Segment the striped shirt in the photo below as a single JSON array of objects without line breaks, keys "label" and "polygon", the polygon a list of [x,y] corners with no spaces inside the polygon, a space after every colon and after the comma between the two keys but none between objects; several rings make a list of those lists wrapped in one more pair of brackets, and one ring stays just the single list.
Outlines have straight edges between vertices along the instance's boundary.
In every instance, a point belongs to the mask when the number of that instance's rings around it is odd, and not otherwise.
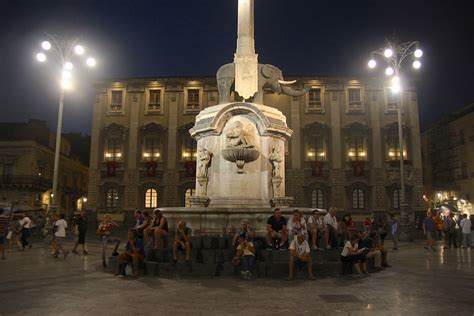
[{"label": "striped shirt", "polygon": [[7,217],[3,216],[0,216],[0,237],[4,237],[6,234],[8,225],[8,221]]}]

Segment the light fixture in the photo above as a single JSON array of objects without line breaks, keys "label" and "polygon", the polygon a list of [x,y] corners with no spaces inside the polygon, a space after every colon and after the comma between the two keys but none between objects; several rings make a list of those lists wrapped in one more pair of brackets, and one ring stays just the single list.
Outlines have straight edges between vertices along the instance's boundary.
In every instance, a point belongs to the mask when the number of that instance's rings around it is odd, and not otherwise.
[{"label": "light fixture", "polygon": [[36,56],[36,57],[39,62],[43,62],[46,61],[46,55],[43,53],[38,53]]},{"label": "light fixture", "polygon": [[321,152],[319,155],[320,157],[324,157],[325,156],[325,152]]},{"label": "light fixture", "polygon": [[393,53],[392,49],[388,48],[384,50],[384,55],[386,58],[390,58],[393,54]]},{"label": "light fixture", "polygon": [[414,67],[412,68],[419,69],[421,66],[421,62],[417,60],[415,60],[412,65]]},{"label": "light fixture", "polygon": [[374,59],[370,59],[372,60],[369,60],[368,65],[369,68],[375,68],[377,64],[375,60]]},{"label": "light fixture", "polygon": [[313,152],[308,152],[307,155],[309,157],[314,157],[315,155],[315,153]]},{"label": "light fixture", "polygon": [[365,157],[366,156],[366,152],[361,152],[360,155],[361,157]]},{"label": "light fixture", "polygon": [[61,79],[61,88],[64,90],[68,90],[72,89],[72,83],[71,81],[67,79],[63,79],[62,81]]},{"label": "light fixture", "polygon": [[87,200],[87,197],[84,197],[82,198],[83,202],[87,202],[88,198]]},{"label": "light fixture", "polygon": [[79,45],[76,45],[74,48],[75,53],[79,55],[82,55],[84,52],[85,51],[83,46]]},{"label": "light fixture", "polygon": [[71,79],[72,77],[72,76],[71,72],[67,70],[63,70],[62,75],[62,79]]},{"label": "light fixture", "polygon": [[112,158],[112,154],[110,153],[106,153],[105,156],[107,158]]},{"label": "light fixture", "polygon": [[418,48],[418,49],[415,50],[414,55],[417,59],[418,58],[422,57],[423,53],[423,52],[422,50]]},{"label": "light fixture", "polygon": [[151,155],[149,153],[145,153],[142,155],[146,158],[149,158]]},{"label": "light fixture", "polygon": [[160,153],[156,153],[155,152],[154,157],[160,157]]},{"label": "light fixture", "polygon": [[94,67],[96,64],[96,60],[94,58],[90,57],[88,59],[87,57],[86,64],[90,67]]},{"label": "light fixture", "polygon": [[437,193],[437,196],[440,200],[442,196],[442,194],[441,193]]},{"label": "light fixture", "polygon": [[50,50],[51,48],[51,43],[48,41],[43,41],[41,44],[42,48],[45,50]]},{"label": "light fixture", "polygon": [[350,157],[354,157],[355,155],[356,154],[352,151],[350,151],[349,154]]},{"label": "light fixture", "polygon": [[385,73],[388,77],[389,76],[393,75],[394,71],[395,70],[391,67],[387,67],[389,68],[386,68]]},{"label": "light fixture", "polygon": [[395,152],[394,151],[390,151],[389,154],[390,157],[395,157]]},{"label": "light fixture", "polygon": [[188,152],[183,152],[182,156],[186,158],[189,157],[191,157],[191,154]]},{"label": "light fixture", "polygon": [[123,157],[122,156],[122,154],[120,153],[116,153],[116,157],[119,158]]},{"label": "light fixture", "polygon": [[72,63],[68,61],[68,63],[67,61],[64,65],[64,68],[68,70],[72,70],[73,69],[73,65]]}]

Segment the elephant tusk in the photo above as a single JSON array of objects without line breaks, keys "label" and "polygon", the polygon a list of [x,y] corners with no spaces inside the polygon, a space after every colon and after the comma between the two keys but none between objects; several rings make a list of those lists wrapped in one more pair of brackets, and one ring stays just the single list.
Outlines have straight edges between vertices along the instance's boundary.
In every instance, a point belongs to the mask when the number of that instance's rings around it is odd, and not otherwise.
[{"label": "elephant tusk", "polygon": [[290,81],[278,80],[278,82],[282,85],[291,85],[297,82],[296,80]]}]

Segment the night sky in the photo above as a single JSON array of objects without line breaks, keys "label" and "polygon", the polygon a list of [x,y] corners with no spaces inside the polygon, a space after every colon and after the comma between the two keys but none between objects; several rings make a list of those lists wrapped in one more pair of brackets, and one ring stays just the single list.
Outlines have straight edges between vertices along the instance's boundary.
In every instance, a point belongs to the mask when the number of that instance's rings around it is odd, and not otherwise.
[{"label": "night sky", "polygon": [[[99,1],[3,0],[0,12],[0,54],[2,62],[0,80],[0,121],[25,121],[29,118],[45,119],[53,129],[56,120],[58,98],[57,77],[51,64],[40,64],[34,59],[46,32],[68,37],[80,37],[84,46],[96,57],[98,64],[94,71],[81,66],[74,69],[75,90],[67,95],[65,104],[64,131],[90,133],[93,98],[92,84],[96,79],[133,77],[214,75],[219,66],[232,61],[235,49],[237,17],[237,0],[161,0],[147,1],[131,0]],[[259,62],[275,64],[287,75],[368,75],[367,62],[370,52],[383,46],[385,37],[396,37],[403,41],[419,41],[424,51],[423,64],[419,76],[407,64],[406,75],[418,76],[421,126],[425,128],[438,116],[474,102],[474,35],[474,5],[472,1],[384,1],[354,0],[350,1],[284,0],[256,0],[256,44]]]}]

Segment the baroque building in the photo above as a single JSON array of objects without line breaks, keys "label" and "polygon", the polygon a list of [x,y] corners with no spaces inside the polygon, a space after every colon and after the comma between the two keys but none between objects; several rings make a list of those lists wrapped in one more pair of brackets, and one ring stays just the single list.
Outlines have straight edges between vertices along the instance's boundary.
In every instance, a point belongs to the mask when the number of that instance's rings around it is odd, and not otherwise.
[{"label": "baroque building", "polygon": [[[31,119],[26,123],[0,123],[0,203],[8,205],[12,203],[42,208],[48,210],[52,201],[51,197],[54,162],[54,151],[56,135],[50,131],[44,121]],[[64,211],[69,218],[75,211],[82,210],[84,201],[87,196],[88,174],[88,168],[86,164],[86,157],[80,157],[80,153],[76,156],[70,141],[63,135],[61,143],[61,152],[59,164],[58,191],[61,195],[58,201],[58,208]],[[88,147],[88,140],[76,134],[72,134],[76,143],[84,143],[83,147]]]},{"label": "baroque building", "polygon": [[[400,211],[399,158],[401,154],[405,157],[405,176],[407,187],[407,201],[412,211],[423,212],[423,195],[421,152],[417,96],[414,87],[408,88],[399,96],[393,95],[388,87],[389,83],[380,78],[360,79],[329,77],[295,77],[300,88],[310,88],[309,93],[299,97],[275,94],[271,91],[264,91],[263,104],[279,109],[286,117],[288,126],[294,131],[291,140],[285,144],[286,195],[294,198],[291,206],[300,207],[325,208],[336,206],[341,210],[366,216],[375,212]],[[195,194],[197,149],[195,140],[189,134],[198,113],[205,108],[219,103],[219,97],[216,79],[204,77],[183,78],[165,77],[100,81],[96,83],[96,94],[93,112],[88,198],[87,208],[93,211],[121,214],[125,211],[171,206],[188,206],[185,198]],[[397,109],[400,104],[403,112],[404,150],[400,153],[398,136]],[[230,101],[240,101],[234,92]]]}]

